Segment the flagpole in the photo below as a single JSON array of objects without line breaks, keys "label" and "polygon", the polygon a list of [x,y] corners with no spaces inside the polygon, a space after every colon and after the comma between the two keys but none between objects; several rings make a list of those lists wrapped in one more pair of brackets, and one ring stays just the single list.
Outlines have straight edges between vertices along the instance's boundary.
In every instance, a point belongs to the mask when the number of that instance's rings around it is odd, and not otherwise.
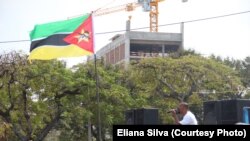
[{"label": "flagpole", "polygon": [[94,56],[95,73],[96,86],[96,90],[97,104],[97,106],[98,124],[97,122],[98,126],[97,131],[98,134],[97,141],[102,141],[101,130],[101,121],[100,106],[100,102],[99,87],[98,79],[97,66],[97,60],[95,46],[95,39],[94,35],[95,37],[94,23],[93,12],[91,13],[92,19],[92,24],[93,40]]},{"label": "flagpole", "polygon": [[95,66],[95,72],[96,86],[96,94],[97,98],[98,112],[98,139],[96,140],[101,141],[101,122],[100,107],[100,102],[99,87],[98,78],[97,69],[97,65],[96,61],[97,63],[96,54],[94,54]]}]

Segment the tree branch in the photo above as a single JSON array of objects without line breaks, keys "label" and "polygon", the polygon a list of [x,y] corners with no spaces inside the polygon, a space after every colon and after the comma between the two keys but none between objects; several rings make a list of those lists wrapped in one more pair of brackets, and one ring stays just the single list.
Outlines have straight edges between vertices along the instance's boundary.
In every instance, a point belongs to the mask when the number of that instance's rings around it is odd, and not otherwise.
[{"label": "tree branch", "polygon": [[58,122],[60,120],[61,112],[57,112],[56,116],[48,123],[38,135],[38,136],[35,141],[41,141],[46,137],[49,132]]},{"label": "tree branch", "polygon": [[[185,101],[187,101],[189,97],[193,94],[193,92],[197,91],[198,84],[196,82],[194,78],[193,80],[192,74],[190,74],[189,72],[187,73],[186,74],[192,82],[190,89],[187,93],[188,94],[184,96],[183,99]],[[201,78],[201,77],[202,76],[198,77]]]},{"label": "tree branch", "polygon": [[171,92],[170,94],[164,93],[166,92],[163,92],[161,88],[157,88],[157,90],[160,94],[161,92],[161,95],[165,97],[174,98],[180,101],[182,99],[179,97],[179,93],[174,89],[172,85],[163,80],[163,77],[160,78],[158,75],[157,71],[155,66],[151,65],[147,65],[149,64],[141,66],[144,68],[150,68],[154,70],[155,76],[156,78],[160,83],[161,84],[167,87]]},{"label": "tree branch", "polygon": [[157,78],[161,84],[162,84],[168,88],[170,89],[173,94],[178,95],[179,93],[174,89],[172,85],[166,82],[159,78]]},{"label": "tree branch", "polygon": [[11,77],[8,83],[8,97],[11,105],[9,106],[11,107],[8,107],[6,112],[10,113],[9,112],[14,108],[14,103],[12,97],[11,90],[11,86],[14,82],[14,72],[13,72],[9,75],[11,75]]},{"label": "tree branch", "polygon": [[23,105],[24,103],[23,108],[23,113],[26,120],[27,125],[26,129],[27,133],[27,138],[29,138],[30,140],[32,133],[32,127],[30,119],[30,116],[28,112],[27,105],[28,105],[27,102],[27,93],[25,89],[22,91],[23,101]]},{"label": "tree branch", "polygon": [[179,100],[177,101],[182,101],[182,99],[180,98],[178,93],[167,93],[163,92],[161,88],[158,88],[155,90],[159,93],[161,93],[159,94],[165,98],[171,98]]},{"label": "tree branch", "polygon": [[63,93],[59,95],[59,94],[55,96],[55,99],[60,99],[68,95],[77,95],[81,94],[79,89],[76,89],[72,91],[68,90],[64,91]]},{"label": "tree branch", "polygon": [[58,123],[61,117],[62,112],[61,107],[60,98],[56,96],[58,96],[58,95],[55,96],[55,100],[57,107],[57,111],[55,117],[44,127],[38,135],[38,136],[35,141],[43,141],[43,140],[47,135],[52,128]]}]

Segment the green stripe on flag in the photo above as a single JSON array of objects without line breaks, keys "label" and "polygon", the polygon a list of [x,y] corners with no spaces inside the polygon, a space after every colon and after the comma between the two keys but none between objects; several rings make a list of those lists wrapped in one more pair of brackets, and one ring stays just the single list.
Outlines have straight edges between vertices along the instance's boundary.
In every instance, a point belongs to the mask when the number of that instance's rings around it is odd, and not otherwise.
[{"label": "green stripe on flag", "polygon": [[42,24],[34,26],[36,27],[31,31],[30,35],[30,39],[32,40],[46,37],[57,33],[66,32],[72,32],[78,27],[88,18],[89,14],[79,17],[67,20],[54,22],[50,23]]}]

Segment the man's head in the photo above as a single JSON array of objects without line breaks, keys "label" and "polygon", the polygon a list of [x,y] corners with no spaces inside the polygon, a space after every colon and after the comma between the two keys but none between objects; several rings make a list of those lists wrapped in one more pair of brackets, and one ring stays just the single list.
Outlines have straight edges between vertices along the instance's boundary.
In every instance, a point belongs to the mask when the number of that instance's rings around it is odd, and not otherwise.
[{"label": "man's head", "polygon": [[180,103],[178,108],[181,115],[185,115],[189,109],[189,107],[187,103],[183,102]]}]

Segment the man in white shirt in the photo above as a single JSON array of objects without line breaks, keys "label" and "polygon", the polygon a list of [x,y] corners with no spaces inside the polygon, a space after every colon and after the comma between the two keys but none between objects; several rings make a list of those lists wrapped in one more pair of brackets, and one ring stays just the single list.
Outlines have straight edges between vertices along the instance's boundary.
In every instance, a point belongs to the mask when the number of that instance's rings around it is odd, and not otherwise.
[{"label": "man in white shirt", "polygon": [[[171,110],[172,116],[174,117],[175,121],[176,124],[179,125],[196,125],[198,124],[197,120],[195,116],[189,109],[189,107],[187,103],[183,102],[179,104],[178,110]],[[183,117],[184,118],[180,121],[177,115],[179,112]]]}]

